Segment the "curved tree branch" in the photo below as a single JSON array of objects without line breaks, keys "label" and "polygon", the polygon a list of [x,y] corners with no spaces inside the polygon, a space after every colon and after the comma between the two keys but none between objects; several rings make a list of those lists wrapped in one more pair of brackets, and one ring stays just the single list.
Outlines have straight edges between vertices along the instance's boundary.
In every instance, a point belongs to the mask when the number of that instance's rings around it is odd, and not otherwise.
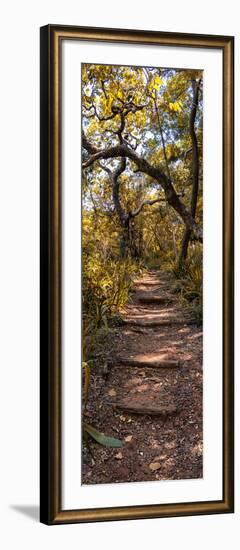
[{"label": "curved tree branch", "polygon": [[121,144],[104,149],[100,149],[91,144],[83,134],[82,143],[83,147],[90,153],[90,157],[81,165],[84,170],[98,160],[103,159],[107,159],[120,157],[128,158],[134,162],[137,166],[139,171],[148,175],[157,181],[164,190],[166,199],[169,205],[172,206],[182,219],[185,224],[194,234],[196,239],[202,241],[202,229],[195,221],[192,215],[181,201],[178,196],[170,180],[162,170],[153,166],[145,159],[139,156],[136,151],[129,147],[125,141]]}]

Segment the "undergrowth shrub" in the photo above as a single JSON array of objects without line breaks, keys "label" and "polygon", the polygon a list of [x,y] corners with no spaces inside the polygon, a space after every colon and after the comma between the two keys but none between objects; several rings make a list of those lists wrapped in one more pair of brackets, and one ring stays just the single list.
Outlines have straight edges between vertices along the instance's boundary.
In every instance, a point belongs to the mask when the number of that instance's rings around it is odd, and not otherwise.
[{"label": "undergrowth shrub", "polygon": [[108,258],[103,260],[100,254],[96,251],[90,255],[84,253],[83,260],[84,264],[82,285],[83,307],[83,359],[86,361],[94,346],[97,332],[102,326],[108,327],[109,318],[121,308],[127,301],[134,277],[141,269],[140,264],[129,258],[124,260],[115,260]]},{"label": "undergrowth shrub", "polygon": [[189,248],[188,257],[185,266],[180,271],[172,264],[172,270],[176,278],[174,286],[176,291],[180,296],[180,298],[193,314],[197,322],[201,324],[202,318],[202,300],[203,290],[202,285],[203,281],[202,266],[202,245],[194,243]]}]

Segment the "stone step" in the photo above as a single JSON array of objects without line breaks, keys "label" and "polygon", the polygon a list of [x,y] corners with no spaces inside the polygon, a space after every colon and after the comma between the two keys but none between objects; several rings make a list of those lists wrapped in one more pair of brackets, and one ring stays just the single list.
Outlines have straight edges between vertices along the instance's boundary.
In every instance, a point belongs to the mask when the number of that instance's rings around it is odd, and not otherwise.
[{"label": "stone step", "polygon": [[126,366],[140,367],[140,368],[144,367],[155,368],[176,368],[180,367],[180,361],[172,358],[167,357],[166,354],[154,354],[141,354],[131,357],[127,357],[121,356],[116,359],[117,363],[123,364]]},{"label": "stone step", "polygon": [[154,416],[166,416],[174,414],[178,412],[177,407],[173,404],[155,403],[148,401],[126,400],[119,401],[113,402],[108,402],[108,404],[119,410],[123,411],[130,414],[134,414]]},{"label": "stone step", "polygon": [[[151,286],[151,291],[155,292],[159,291],[163,292],[162,286],[161,288],[159,285],[159,284],[150,285],[146,285],[142,283],[138,286],[142,286],[147,287]],[[133,293],[137,293],[146,291],[146,292],[150,290],[149,288],[143,289],[139,289],[139,288],[135,286],[131,288],[131,292]]]},{"label": "stone step", "polygon": [[126,330],[131,333],[144,334],[146,335],[149,334],[149,327],[143,328],[136,326],[128,326]]},{"label": "stone step", "polygon": [[173,299],[171,296],[164,295],[166,296],[162,296],[151,294],[140,294],[137,298],[140,303],[149,304],[163,304],[170,303],[174,300]]},{"label": "stone step", "polygon": [[138,327],[142,327],[147,328],[145,327],[153,328],[169,326],[182,325],[182,326],[196,324],[196,322],[192,319],[181,319],[177,318],[167,319],[131,319],[127,318],[129,319],[122,319],[123,324],[126,325]]},{"label": "stone step", "polygon": [[150,280],[152,281],[144,280],[136,280],[138,281],[133,281],[134,285],[139,286],[145,286],[150,287],[157,286],[161,287],[162,285],[162,283],[160,281],[156,280]]}]

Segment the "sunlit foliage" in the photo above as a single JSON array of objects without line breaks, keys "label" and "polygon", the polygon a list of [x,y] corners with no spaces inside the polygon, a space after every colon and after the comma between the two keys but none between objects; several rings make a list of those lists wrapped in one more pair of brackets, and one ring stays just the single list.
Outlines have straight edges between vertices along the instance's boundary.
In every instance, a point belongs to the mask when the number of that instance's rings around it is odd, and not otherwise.
[{"label": "sunlit foliage", "polygon": [[[203,204],[202,199],[202,142],[203,138],[202,121],[202,71],[84,64],[82,68],[82,128],[87,144],[82,150],[83,175],[82,180],[82,229],[84,361],[88,360],[89,353],[94,345],[96,332],[103,325],[108,326],[109,318],[125,304],[134,277],[140,268],[151,267],[173,270],[177,277],[181,277],[181,295],[184,299],[201,304],[202,282],[202,244],[196,242],[195,227],[202,227]],[[187,227],[185,211],[190,213],[190,232],[187,244],[187,254],[179,265],[179,258],[182,239]],[[153,175],[149,166],[164,174],[165,188]],[[175,206],[167,187],[169,181],[176,195],[180,205]],[[195,181],[197,196],[195,212],[191,204]],[[120,145],[124,148],[119,156],[115,152],[111,157],[111,149]],[[147,161],[147,166],[136,163],[134,155],[141,160]]]}]

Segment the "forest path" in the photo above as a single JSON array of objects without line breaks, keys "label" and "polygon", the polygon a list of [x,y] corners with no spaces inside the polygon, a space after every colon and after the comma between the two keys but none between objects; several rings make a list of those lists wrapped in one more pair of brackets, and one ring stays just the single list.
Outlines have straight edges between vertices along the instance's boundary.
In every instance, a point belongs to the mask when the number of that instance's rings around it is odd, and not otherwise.
[{"label": "forest path", "polygon": [[129,300],[122,313],[123,325],[117,329],[112,337],[112,353],[108,358],[109,372],[106,377],[100,376],[96,377],[87,408],[88,421],[105,433],[124,440],[124,446],[120,449],[108,449],[92,443],[92,458],[85,457],[83,469],[83,483],[103,483],[160,479],[175,479],[198,478],[202,476],[202,330],[194,324],[192,319],[180,304],[173,291],[171,276],[165,272],[151,271],[136,280]]}]

